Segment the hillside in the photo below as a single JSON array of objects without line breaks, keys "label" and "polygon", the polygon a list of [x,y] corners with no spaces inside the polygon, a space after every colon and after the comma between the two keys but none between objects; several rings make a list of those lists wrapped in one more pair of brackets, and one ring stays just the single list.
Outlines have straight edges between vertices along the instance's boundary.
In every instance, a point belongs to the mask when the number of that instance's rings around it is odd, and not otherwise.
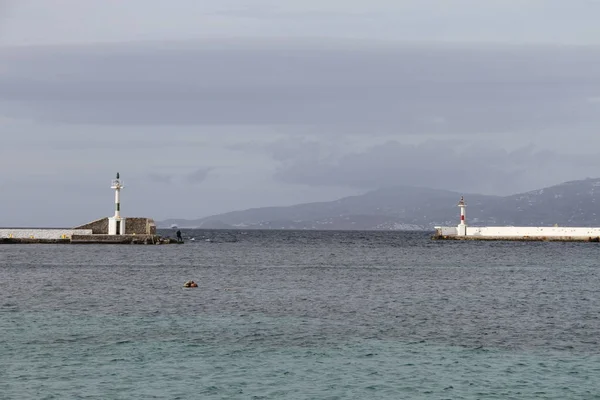
[{"label": "hillside", "polygon": [[[455,225],[458,221],[458,210],[457,203],[462,193],[417,187],[392,187],[373,191],[357,196],[348,197],[329,202],[309,203],[285,207],[266,207],[226,213],[195,220],[171,219],[158,222],[159,227],[170,227],[173,223],[182,228],[227,229],[319,229],[342,230],[430,230],[437,225]],[[472,225],[495,225],[550,226],[556,224],[563,226],[600,226],[600,220],[597,208],[600,203],[600,178],[567,182],[538,190],[503,197],[474,194],[464,194],[467,205],[467,222]]]}]

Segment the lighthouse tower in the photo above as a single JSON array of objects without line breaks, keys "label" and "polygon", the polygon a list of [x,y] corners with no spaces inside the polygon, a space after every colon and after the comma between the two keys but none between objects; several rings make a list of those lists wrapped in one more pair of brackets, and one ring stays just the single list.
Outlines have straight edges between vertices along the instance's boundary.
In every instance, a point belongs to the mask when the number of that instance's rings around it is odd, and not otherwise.
[{"label": "lighthouse tower", "polygon": [[119,173],[116,174],[116,179],[112,179],[111,188],[115,190],[115,213],[113,217],[109,217],[108,222],[108,235],[123,235],[125,232],[125,218],[122,218],[120,214],[120,190],[124,187],[123,183],[120,179]]},{"label": "lighthouse tower", "polygon": [[460,236],[466,236],[466,231],[467,227],[465,219],[466,213],[466,204],[462,195],[461,198],[458,204],[458,207],[460,207],[460,224],[458,225],[457,234]]}]

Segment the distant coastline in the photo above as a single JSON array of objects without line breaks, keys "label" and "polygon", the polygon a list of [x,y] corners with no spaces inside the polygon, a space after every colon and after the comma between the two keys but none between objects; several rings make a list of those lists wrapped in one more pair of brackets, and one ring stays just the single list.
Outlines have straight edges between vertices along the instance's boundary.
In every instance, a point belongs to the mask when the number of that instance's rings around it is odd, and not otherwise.
[{"label": "distant coastline", "polygon": [[258,229],[299,230],[422,231],[434,231],[436,226],[452,226],[456,224],[456,201],[463,195],[469,198],[469,219],[471,225],[488,226],[558,226],[566,227],[589,226],[600,226],[600,212],[596,212],[600,203],[600,179],[590,179],[571,181],[533,191],[506,196],[472,194],[418,187],[395,187],[376,190],[360,195],[327,202],[301,204],[284,207],[264,207],[231,212],[198,219],[168,219],[157,222],[157,226],[163,230],[175,225],[182,229]]}]

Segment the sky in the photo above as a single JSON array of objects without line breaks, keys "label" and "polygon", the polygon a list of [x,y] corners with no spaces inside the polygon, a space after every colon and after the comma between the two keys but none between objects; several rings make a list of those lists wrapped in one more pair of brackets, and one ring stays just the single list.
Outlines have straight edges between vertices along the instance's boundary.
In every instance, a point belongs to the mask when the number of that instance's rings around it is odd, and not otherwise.
[{"label": "sky", "polygon": [[292,0],[282,1],[254,0],[21,0],[0,2],[0,180],[0,226],[74,226],[112,213],[114,208],[110,181],[118,170],[125,183],[121,204],[124,215],[190,219],[246,208],[332,200],[388,186],[415,185],[473,193],[506,195],[540,188],[569,180],[597,177],[600,170],[600,26],[600,1],[594,0]]}]

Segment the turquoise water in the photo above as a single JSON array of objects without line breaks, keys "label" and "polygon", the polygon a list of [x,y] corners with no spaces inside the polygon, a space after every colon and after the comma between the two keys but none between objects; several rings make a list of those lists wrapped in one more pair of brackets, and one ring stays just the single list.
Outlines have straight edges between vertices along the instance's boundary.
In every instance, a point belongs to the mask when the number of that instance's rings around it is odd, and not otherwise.
[{"label": "turquoise water", "polygon": [[[262,232],[185,232],[199,239],[181,246],[115,246],[5,245],[0,248],[0,399],[82,398],[99,399],[237,399],[527,399],[600,399],[600,298],[596,243],[480,243],[430,242],[427,235],[410,233]],[[188,278],[201,283],[198,289],[181,288]]]}]

